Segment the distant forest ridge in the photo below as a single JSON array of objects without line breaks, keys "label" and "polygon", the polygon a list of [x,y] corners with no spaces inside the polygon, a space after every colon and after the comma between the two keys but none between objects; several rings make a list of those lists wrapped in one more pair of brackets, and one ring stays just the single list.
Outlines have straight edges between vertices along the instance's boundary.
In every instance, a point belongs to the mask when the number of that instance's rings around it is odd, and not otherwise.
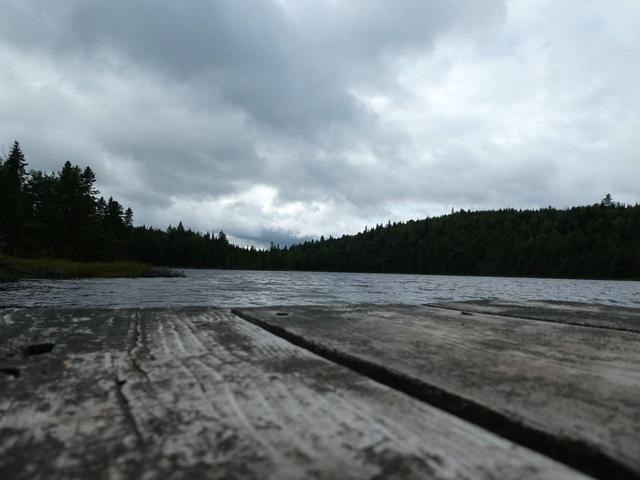
[{"label": "distant forest ridge", "polygon": [[8,154],[0,159],[0,252],[25,257],[57,257],[83,261],[135,260],[163,266],[209,268],[272,269],[434,274],[640,279],[640,205],[623,205],[613,201],[609,194],[598,204],[565,209],[547,208],[536,210],[461,211],[439,217],[376,226],[355,235],[309,241],[289,247],[272,246],[267,251],[230,244],[224,233],[203,233],[184,228],[182,223],[164,230],[133,224],[134,212],[112,198],[104,199],[95,187],[96,177],[90,167],[81,168],[66,162],[57,174],[26,169],[27,163],[17,140]]}]

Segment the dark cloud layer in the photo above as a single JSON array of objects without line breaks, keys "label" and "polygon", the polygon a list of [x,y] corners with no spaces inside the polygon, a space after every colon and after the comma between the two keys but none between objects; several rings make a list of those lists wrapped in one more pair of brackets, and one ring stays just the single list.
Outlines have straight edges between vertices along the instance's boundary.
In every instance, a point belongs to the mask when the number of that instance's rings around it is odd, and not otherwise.
[{"label": "dark cloud layer", "polygon": [[405,0],[267,1],[71,0],[54,4],[46,0],[4,0],[0,17],[0,140],[5,146],[19,137],[35,168],[54,169],[65,160],[95,166],[103,192],[133,205],[138,221],[163,226],[181,220],[199,229],[224,229],[241,241],[258,244],[287,243],[297,238],[357,231],[366,224],[441,213],[451,208],[526,207],[591,203],[610,190],[621,201],[637,202],[640,165],[638,64],[640,41],[635,31],[640,15],[636,1],[622,1],[615,9],[599,1],[576,2],[473,0]]}]

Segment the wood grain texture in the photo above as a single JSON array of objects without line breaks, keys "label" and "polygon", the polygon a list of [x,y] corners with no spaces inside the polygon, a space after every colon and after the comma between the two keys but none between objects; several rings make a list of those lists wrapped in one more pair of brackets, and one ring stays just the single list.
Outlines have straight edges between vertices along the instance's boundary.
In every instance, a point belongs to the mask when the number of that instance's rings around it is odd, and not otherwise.
[{"label": "wood grain texture", "polygon": [[[0,365],[8,370],[14,369],[20,374],[0,373],[0,479],[94,478],[127,479],[184,478],[417,478],[454,479],[585,478],[575,471],[323,359],[223,310],[200,308],[172,310],[63,310],[29,309],[0,311]],[[45,347],[29,350],[29,345],[49,345]]]},{"label": "wood grain texture", "polygon": [[389,383],[395,383],[406,392],[490,428],[496,423],[496,430],[507,436],[513,429],[518,440],[535,442],[549,454],[580,468],[582,462],[586,471],[596,472],[604,478],[639,478],[640,472],[640,335],[635,333],[481,314],[464,314],[459,311],[426,307],[402,307],[364,306],[337,308],[313,307],[291,307],[244,309],[238,313],[326,357]]},{"label": "wood grain texture", "polygon": [[635,308],[561,301],[538,301],[534,300],[526,301],[484,300],[475,300],[460,302],[451,302],[432,305],[436,307],[450,308],[461,311],[490,314],[584,326],[640,333],[640,309]]}]

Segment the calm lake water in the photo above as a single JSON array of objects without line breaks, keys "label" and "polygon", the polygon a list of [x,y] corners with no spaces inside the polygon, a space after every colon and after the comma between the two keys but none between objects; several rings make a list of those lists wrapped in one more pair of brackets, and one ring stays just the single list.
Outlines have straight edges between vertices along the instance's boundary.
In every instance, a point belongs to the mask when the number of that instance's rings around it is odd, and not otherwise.
[{"label": "calm lake water", "polygon": [[266,305],[386,303],[405,304],[420,304],[441,301],[466,300],[487,298],[516,300],[521,299],[543,299],[576,301],[640,307],[640,282],[482,277],[381,274],[207,270],[184,270],[186,278],[59,280],[32,280],[0,284],[0,306],[44,306],[127,307],[194,305],[233,307]]}]

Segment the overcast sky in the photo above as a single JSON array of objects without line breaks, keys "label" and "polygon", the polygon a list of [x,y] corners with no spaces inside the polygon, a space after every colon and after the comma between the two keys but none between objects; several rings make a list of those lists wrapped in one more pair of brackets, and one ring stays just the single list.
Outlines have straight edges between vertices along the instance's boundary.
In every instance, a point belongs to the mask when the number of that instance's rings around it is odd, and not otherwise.
[{"label": "overcast sky", "polygon": [[636,0],[325,0],[199,0],[0,0],[0,144],[4,153],[18,138],[32,168],[57,171],[65,160],[95,168],[101,192],[133,207],[137,222],[164,228],[179,221],[198,230],[223,230],[241,244],[288,243],[301,238],[355,233],[366,225],[437,215],[462,208],[566,206],[596,203],[609,191],[618,202],[640,202],[640,2]]}]

